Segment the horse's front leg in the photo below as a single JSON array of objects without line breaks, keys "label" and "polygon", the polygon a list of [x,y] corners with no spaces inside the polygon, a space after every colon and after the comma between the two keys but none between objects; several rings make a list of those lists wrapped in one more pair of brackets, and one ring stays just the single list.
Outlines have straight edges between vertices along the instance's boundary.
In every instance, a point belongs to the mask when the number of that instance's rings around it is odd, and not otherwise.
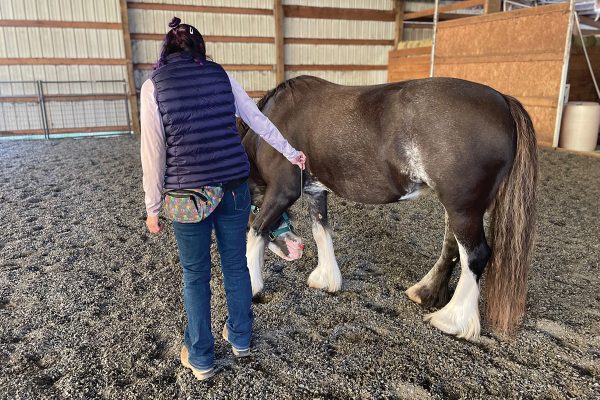
[{"label": "horse's front leg", "polygon": [[252,226],[247,235],[247,249],[246,253],[247,263],[249,271],[253,296],[255,296],[263,289],[264,285],[262,274],[262,267],[264,263],[265,243],[265,237],[258,234]]},{"label": "horse's front leg", "polygon": [[318,191],[320,192],[311,193],[307,196],[310,200],[310,211],[312,222],[312,231],[318,250],[318,265],[308,278],[308,283],[309,287],[326,290],[330,292],[337,292],[341,287],[342,280],[341,275],[334,252],[331,232],[328,226],[327,219],[327,191]]},{"label": "horse's front leg", "polygon": [[[246,256],[250,275],[253,296],[255,296],[263,289],[264,285],[262,274],[262,267],[264,263],[264,255],[267,243],[271,243],[268,238],[272,227],[278,222],[281,216],[294,202],[298,196],[292,191],[274,190],[268,186],[259,212],[252,223],[248,235]],[[285,237],[277,239],[279,241],[285,241]]]}]

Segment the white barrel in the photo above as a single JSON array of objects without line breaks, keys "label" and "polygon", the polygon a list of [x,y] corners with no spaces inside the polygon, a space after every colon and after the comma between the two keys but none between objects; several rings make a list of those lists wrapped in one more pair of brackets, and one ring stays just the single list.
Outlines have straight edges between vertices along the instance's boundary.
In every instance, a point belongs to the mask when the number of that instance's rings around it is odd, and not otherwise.
[{"label": "white barrel", "polygon": [[559,146],[563,148],[579,151],[594,151],[598,140],[598,133],[600,125],[600,104],[593,102],[568,102],[564,110],[561,127]]}]

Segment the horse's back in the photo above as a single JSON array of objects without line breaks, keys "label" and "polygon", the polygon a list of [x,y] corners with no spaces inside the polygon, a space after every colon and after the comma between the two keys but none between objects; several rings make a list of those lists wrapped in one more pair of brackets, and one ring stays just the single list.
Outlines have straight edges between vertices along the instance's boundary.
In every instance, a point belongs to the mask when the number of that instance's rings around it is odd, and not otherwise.
[{"label": "horse's back", "polygon": [[375,144],[390,144],[386,141],[392,138],[402,141],[411,140],[424,146],[431,145],[433,150],[457,146],[466,151],[472,145],[487,147],[492,147],[491,151],[498,151],[496,147],[505,148],[506,142],[515,140],[512,133],[513,121],[505,97],[497,91],[487,86],[457,78],[431,78],[368,86],[347,86],[339,85],[311,76],[301,76],[293,80],[292,86],[295,90],[289,92],[293,99],[294,110],[285,110],[286,118],[302,118],[307,126],[312,129],[310,139],[318,141],[325,145],[337,140],[347,148],[353,144],[362,148],[366,139]]}]

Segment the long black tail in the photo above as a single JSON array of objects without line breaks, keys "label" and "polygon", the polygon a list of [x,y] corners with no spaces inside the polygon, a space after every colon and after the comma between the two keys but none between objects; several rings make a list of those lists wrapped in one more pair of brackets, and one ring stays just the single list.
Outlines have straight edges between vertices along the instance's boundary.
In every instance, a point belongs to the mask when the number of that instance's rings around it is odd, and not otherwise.
[{"label": "long black tail", "polygon": [[500,187],[494,203],[492,215],[492,236],[493,250],[486,277],[486,317],[493,330],[501,334],[513,334],[521,323],[524,314],[527,290],[527,276],[532,257],[535,233],[536,215],[535,204],[538,170],[536,137],[530,116],[519,101],[509,96],[505,96],[515,123],[516,137],[516,152],[511,171]]}]

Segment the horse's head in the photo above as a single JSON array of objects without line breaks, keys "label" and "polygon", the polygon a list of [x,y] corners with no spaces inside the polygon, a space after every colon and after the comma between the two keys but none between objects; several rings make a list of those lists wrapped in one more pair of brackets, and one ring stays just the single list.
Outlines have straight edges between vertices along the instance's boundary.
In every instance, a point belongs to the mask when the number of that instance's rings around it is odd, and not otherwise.
[{"label": "horse's head", "polygon": [[290,261],[296,260],[301,258],[303,253],[304,245],[301,237],[297,235],[293,232],[292,227],[288,219],[282,217],[282,218],[277,229],[269,234],[269,240],[267,248],[285,260]]},{"label": "horse's head", "polygon": [[[267,248],[285,260],[290,261],[298,259],[302,257],[304,246],[302,238],[294,233],[292,224],[286,211],[281,217],[277,223],[269,232],[267,238]],[[258,208],[253,206],[249,224],[252,226],[255,216],[258,212]]]}]

